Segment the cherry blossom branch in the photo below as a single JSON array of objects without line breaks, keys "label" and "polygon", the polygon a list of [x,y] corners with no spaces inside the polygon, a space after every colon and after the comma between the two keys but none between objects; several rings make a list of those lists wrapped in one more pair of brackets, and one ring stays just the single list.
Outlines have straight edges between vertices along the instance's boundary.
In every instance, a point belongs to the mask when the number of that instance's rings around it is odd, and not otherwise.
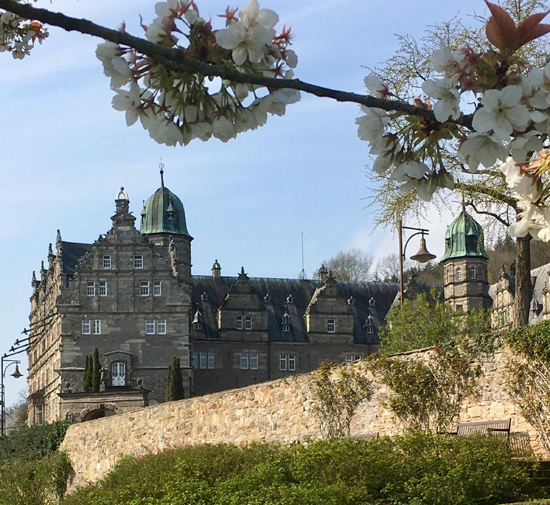
[{"label": "cherry blossom branch", "polygon": [[[278,79],[243,73],[224,66],[212,64],[188,57],[183,51],[162,46],[124,32],[103,27],[85,19],[79,19],[26,4],[20,4],[13,0],[0,0],[0,7],[21,17],[38,21],[70,31],[96,36],[114,43],[130,47],[152,58],[170,70],[181,73],[198,72],[206,76],[215,76],[239,83],[265,86],[271,89],[292,89],[302,91],[319,97],[330,98],[340,102],[350,102],[384,110],[390,112],[399,112],[425,118],[432,122],[437,123],[433,111],[398,100],[389,100],[381,98],[336,90],[311,84],[295,79]],[[472,115],[462,115],[457,119],[448,121],[472,130]]]}]

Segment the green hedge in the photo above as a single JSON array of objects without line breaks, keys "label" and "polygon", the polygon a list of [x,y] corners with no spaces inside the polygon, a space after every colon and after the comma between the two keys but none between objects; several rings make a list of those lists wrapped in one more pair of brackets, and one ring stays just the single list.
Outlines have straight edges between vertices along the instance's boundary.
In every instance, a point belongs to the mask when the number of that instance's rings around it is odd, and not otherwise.
[{"label": "green hedge", "polygon": [[351,439],[309,442],[303,445],[254,444],[243,448],[226,445],[205,445],[173,450],[147,457],[123,459],[103,481],[79,490],[63,501],[63,505],[181,505],[333,505],[385,503],[415,505],[485,505],[517,501],[528,497],[535,462],[528,463],[512,459],[507,446],[496,437],[471,436],[467,437],[438,436],[424,433],[413,433],[402,437],[376,439],[367,441]]},{"label": "green hedge", "polygon": [[25,461],[15,460],[0,466],[0,503],[7,505],[53,505],[58,503],[66,491],[68,480],[72,473],[72,469],[69,459],[64,452],[54,452],[38,460]]},{"label": "green hedge", "polygon": [[53,452],[57,451],[65,435],[67,428],[70,423],[66,421],[58,421],[53,423],[49,424],[18,428],[5,437],[0,438],[0,465],[13,460],[31,461],[39,459]]}]

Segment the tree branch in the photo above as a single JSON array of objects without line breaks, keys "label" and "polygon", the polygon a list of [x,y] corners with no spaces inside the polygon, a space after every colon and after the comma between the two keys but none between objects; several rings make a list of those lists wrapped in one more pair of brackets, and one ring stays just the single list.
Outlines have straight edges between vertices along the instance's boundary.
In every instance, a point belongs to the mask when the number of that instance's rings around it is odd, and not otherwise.
[{"label": "tree branch", "polygon": [[454,187],[460,190],[470,191],[470,192],[483,194],[495,200],[497,200],[511,207],[515,210],[517,210],[517,200],[512,197],[505,194],[491,189],[491,187],[483,185],[477,185],[473,186],[466,183],[457,182]]},{"label": "tree branch", "polygon": [[[225,66],[206,63],[187,56],[183,50],[168,48],[131,35],[127,33],[103,27],[85,19],[78,19],[44,9],[36,8],[26,4],[20,4],[13,0],[0,0],[0,8],[4,9],[26,19],[38,20],[46,24],[60,27],[68,31],[73,31],[98,37],[122,45],[130,47],[148,56],[172,71],[180,73],[198,72],[205,76],[217,76],[234,82],[260,85],[273,89],[296,89],[320,97],[330,98],[340,102],[349,102],[382,109],[386,111],[393,111],[423,117],[437,124],[433,111],[424,109],[398,100],[388,100],[367,95],[345,92],[306,83],[297,79],[278,79],[243,73]],[[472,115],[468,115],[449,121],[472,130]]]},{"label": "tree branch", "polygon": [[497,214],[492,212],[479,210],[476,207],[472,202],[465,202],[465,205],[471,206],[476,213],[476,214],[480,214],[487,215],[492,217],[503,224],[504,225],[508,227],[510,225],[507,221],[502,218]]}]

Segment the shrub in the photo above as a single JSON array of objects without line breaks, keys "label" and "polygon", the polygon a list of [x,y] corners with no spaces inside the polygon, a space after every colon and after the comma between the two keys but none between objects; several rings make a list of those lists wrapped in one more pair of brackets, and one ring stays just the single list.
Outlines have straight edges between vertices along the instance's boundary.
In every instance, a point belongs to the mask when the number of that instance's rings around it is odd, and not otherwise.
[{"label": "shrub", "polygon": [[67,428],[70,423],[66,421],[59,421],[49,424],[18,428],[8,435],[0,439],[0,465],[10,461],[16,460],[29,461],[39,459],[58,449],[65,435]]},{"label": "shrub", "polygon": [[313,505],[321,504],[332,505],[388,503],[414,505],[489,505],[522,499],[530,483],[534,463],[512,459],[506,444],[497,437],[477,436],[468,437],[438,436],[426,433],[414,432],[401,437],[368,440],[334,439],[287,446],[279,444],[253,444],[243,448],[227,445],[206,445],[174,450],[141,458],[124,458],[103,481],[79,490],[63,501],[63,505],[134,505],[157,504],[161,505],[193,503],[199,505]]},{"label": "shrub", "polygon": [[27,461],[21,460],[5,463],[0,468],[0,497],[3,503],[11,505],[56,505],[66,492],[68,479],[72,473],[72,467],[66,454],[62,452],[54,452],[41,459]]}]

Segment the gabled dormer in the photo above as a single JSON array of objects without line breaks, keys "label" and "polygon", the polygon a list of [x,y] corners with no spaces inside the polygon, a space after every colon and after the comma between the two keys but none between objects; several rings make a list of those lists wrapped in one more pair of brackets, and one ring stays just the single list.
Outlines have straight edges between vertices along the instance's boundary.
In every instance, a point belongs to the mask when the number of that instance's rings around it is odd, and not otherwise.
[{"label": "gabled dormer", "polygon": [[316,289],[305,312],[306,329],[311,343],[327,344],[339,342],[353,343],[353,312],[345,296],[338,291],[338,284],[331,271],[329,273],[326,282],[321,286]]}]

